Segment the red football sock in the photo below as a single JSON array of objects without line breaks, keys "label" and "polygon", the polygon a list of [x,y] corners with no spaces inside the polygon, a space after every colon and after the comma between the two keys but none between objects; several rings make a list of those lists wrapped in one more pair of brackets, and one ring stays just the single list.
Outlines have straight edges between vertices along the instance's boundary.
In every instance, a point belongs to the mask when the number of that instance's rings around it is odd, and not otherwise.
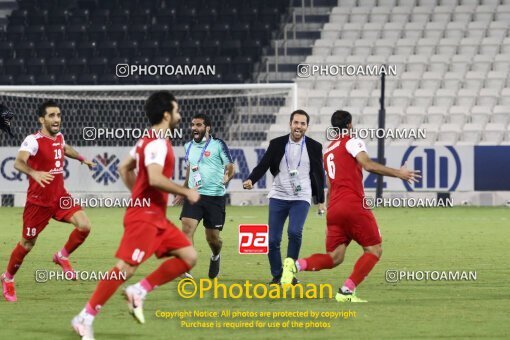
[{"label": "red football sock", "polygon": [[9,279],[13,279],[12,278],[16,273],[20,267],[22,263],[24,258],[28,253],[30,251],[28,251],[22,246],[18,243],[12,252],[11,255],[7,268],[6,273]]},{"label": "red football sock", "polygon": [[[298,260],[302,271],[319,271],[325,269],[330,269],[334,267],[334,262],[332,257],[328,254],[314,254],[307,258]],[[305,263],[300,262],[305,260]]]},{"label": "red football sock", "polygon": [[[144,280],[144,288],[148,291],[150,291],[158,286],[162,285],[173,280],[179,276],[190,270],[191,268],[186,262],[179,258],[175,257],[164,262],[153,272],[147,276]],[[147,282],[151,286],[149,287],[147,286]]]},{"label": "red football sock", "polygon": [[75,228],[71,233],[67,242],[61,251],[62,256],[67,257],[83,243],[91,231],[89,230],[82,231],[77,228]]},{"label": "red football sock", "polygon": [[[360,284],[370,272],[380,259],[377,256],[371,253],[364,253],[358,260],[355,265],[353,271],[350,276],[346,283],[351,285],[354,284],[354,288]],[[347,283],[351,279],[352,283]],[[344,284],[352,290],[348,285]]]},{"label": "red football sock", "polygon": [[104,305],[115,292],[125,281],[122,277],[120,270],[115,266],[110,272],[109,277],[115,277],[118,279],[106,280],[101,280],[97,286],[86,307],[87,312],[90,314],[95,315],[99,312],[100,308]]}]

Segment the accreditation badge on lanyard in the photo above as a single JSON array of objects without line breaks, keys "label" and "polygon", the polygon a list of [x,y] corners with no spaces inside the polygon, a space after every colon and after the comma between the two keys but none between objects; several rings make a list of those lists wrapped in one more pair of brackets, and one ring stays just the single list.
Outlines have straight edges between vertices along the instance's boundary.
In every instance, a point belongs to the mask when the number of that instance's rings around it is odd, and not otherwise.
[{"label": "accreditation badge on lanyard", "polygon": [[287,153],[287,150],[290,143],[290,140],[287,144],[285,150],[285,158],[292,188],[294,195],[298,195],[302,190],[302,187],[300,182],[299,173],[298,169],[301,163],[301,160],[304,147],[305,143],[306,136],[303,136],[303,139],[301,144],[301,148],[299,160],[297,165],[295,169],[291,169],[289,165]]},{"label": "accreditation badge on lanyard", "polygon": [[[199,170],[199,164],[203,157],[208,145],[211,140],[211,136],[207,141],[203,148],[199,158],[197,162],[197,165],[191,167],[192,176],[193,180],[193,187],[198,189],[202,187],[202,179]],[[193,140],[189,146],[187,150],[186,149],[185,161],[189,163],[189,155],[191,148],[193,144]]]}]

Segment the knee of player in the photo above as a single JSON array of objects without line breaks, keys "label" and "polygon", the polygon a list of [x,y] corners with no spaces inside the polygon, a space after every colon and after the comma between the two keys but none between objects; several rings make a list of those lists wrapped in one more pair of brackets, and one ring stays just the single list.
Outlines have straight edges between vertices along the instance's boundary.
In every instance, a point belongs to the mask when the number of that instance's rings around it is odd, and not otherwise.
[{"label": "knee of player", "polygon": [[302,232],[296,231],[290,231],[289,229],[288,233],[288,237],[294,239],[301,239],[302,237]]},{"label": "knee of player", "polygon": [[198,255],[195,249],[194,248],[190,248],[182,257],[181,255],[181,259],[185,262],[187,263],[190,268],[194,267],[196,264],[198,259]]},{"label": "knee of player", "polygon": [[91,225],[89,220],[87,219],[84,220],[79,222],[76,226],[80,231],[90,231],[91,229]]},{"label": "knee of player", "polygon": [[380,244],[379,245],[373,246],[366,249],[366,252],[370,253],[378,257],[379,258],[381,258],[382,254],[382,248]]},{"label": "knee of player", "polygon": [[22,239],[20,242],[20,245],[27,251],[31,251],[31,250],[35,245],[36,240],[34,239],[29,239],[31,240],[26,239]]},{"label": "knee of player", "polygon": [[119,271],[125,273],[127,279],[128,279],[133,276],[137,269],[137,266],[133,266],[123,261],[119,261],[116,266]]},{"label": "knee of player", "polygon": [[333,262],[335,267],[341,264],[342,263],[344,259],[344,255],[342,254],[332,253]]}]

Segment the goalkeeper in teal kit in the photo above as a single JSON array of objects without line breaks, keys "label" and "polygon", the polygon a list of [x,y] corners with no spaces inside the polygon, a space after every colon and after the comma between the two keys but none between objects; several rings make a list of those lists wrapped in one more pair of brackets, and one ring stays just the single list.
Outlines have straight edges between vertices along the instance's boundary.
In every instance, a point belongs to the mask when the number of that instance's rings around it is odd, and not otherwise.
[{"label": "goalkeeper in teal kit", "polygon": [[[210,279],[218,277],[220,266],[220,255],[222,244],[220,233],[225,222],[226,186],[234,174],[234,164],[228,148],[223,140],[214,138],[210,135],[211,125],[211,119],[206,114],[196,114],[192,120],[192,141],[185,144],[186,160],[187,167],[185,185],[189,188],[196,188],[202,197],[199,202],[192,205],[182,197],[178,197],[174,200],[174,204],[184,203],[180,217],[183,231],[192,242],[194,233],[199,223],[203,220],[206,238],[212,252],[208,275]],[[187,272],[186,277],[192,277]]]}]

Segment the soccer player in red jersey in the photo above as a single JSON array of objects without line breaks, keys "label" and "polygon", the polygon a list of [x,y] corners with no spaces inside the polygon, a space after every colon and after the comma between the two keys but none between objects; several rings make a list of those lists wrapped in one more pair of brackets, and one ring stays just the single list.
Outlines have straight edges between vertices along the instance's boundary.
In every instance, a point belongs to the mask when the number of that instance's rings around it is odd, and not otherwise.
[{"label": "soccer player in red jersey", "polygon": [[201,198],[196,190],[188,189],[171,181],[174,169],[174,155],[170,141],[163,137],[170,128],[172,132],[179,123],[181,118],[175,97],[165,90],[151,95],[145,103],[145,110],[152,127],[153,136],[141,138],[120,166],[119,171],[123,181],[132,193],[132,201],[150,201],[150,206],[127,207],[124,219],[124,232],[116,256],[119,260],[111,270],[107,279],[100,281],[85,307],[72,321],[73,328],[84,339],[93,339],[92,324],[95,316],[125,280],[133,275],[140,264],[155,254],[157,258],[173,257],[163,262],[160,267],[136,284],[128,286],[124,291],[130,313],[141,323],[145,322],[143,311],[143,301],[148,293],[155,288],[171,281],[188,271],[196,264],[197,254],[191,243],[184,233],[165,217],[169,193],[184,196],[192,205]]},{"label": "soccer player in red jersey", "polygon": [[[79,160],[90,168],[94,168],[94,163],[85,159],[74,149],[65,143],[63,136],[60,132],[61,124],[61,110],[55,101],[46,101],[38,108],[39,122],[41,126],[41,130],[34,134],[27,136],[22,144],[15,161],[15,169],[29,176],[29,186],[23,216],[23,225],[21,241],[17,245],[12,253],[6,270],[1,276],[4,298],[11,303],[17,300],[14,284],[14,276],[20,267],[25,257],[35,245],[38,236],[44,229],[51,218],[59,221],[73,224],[75,228],[71,233],[67,242],[62,249],[53,255],[53,261],[62,267],[67,277],[76,279],[76,275],[68,259],[69,255],[84,242],[90,231],[90,223],[85,213],[80,206],[74,204],[64,186],[64,156]],[[61,206],[61,198],[66,198],[66,206]]]},{"label": "soccer player in red jersey", "polygon": [[[364,141],[352,137],[347,132],[337,140],[330,143],[324,154],[324,163],[327,174],[328,195],[327,220],[326,254],[314,254],[307,258],[302,258],[295,261],[289,257],[284,263],[284,272],[281,280],[281,284],[291,284],[294,274],[300,271],[318,271],[324,269],[332,269],[343,262],[346,249],[352,239],[363,247],[363,254],[357,261],[351,274],[340,289],[335,298],[340,302],[367,302],[355,296],[355,289],[370,272],[379,260],[382,254],[380,230],[372,213],[363,206],[364,194],[362,168],[370,172],[385,176],[396,177],[409,182],[416,182],[420,178],[419,171],[407,170],[404,165],[399,169],[386,167],[370,159]],[[332,115],[331,122],[332,126],[340,129],[340,131],[352,130],[352,115],[348,112],[339,110]]]}]

